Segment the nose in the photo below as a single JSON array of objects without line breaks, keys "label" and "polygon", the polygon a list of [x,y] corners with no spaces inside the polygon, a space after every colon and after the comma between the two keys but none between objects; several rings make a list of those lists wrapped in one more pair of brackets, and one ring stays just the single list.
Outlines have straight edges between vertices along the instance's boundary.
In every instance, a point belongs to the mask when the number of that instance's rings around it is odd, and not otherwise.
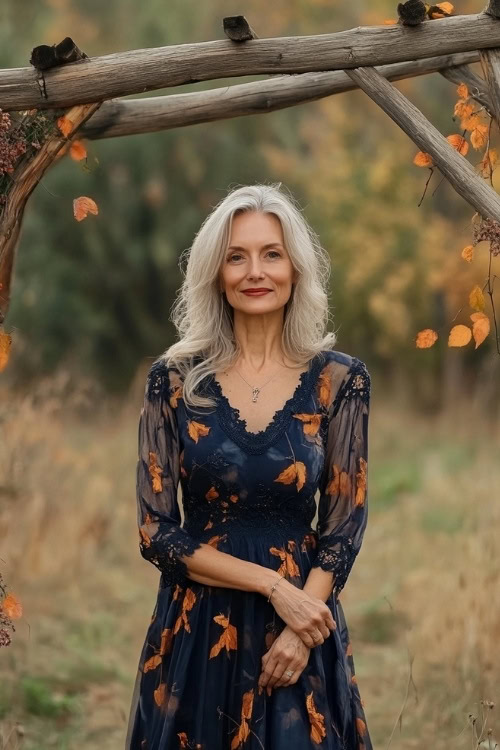
[{"label": "nose", "polygon": [[250,261],[250,268],[248,272],[248,277],[251,279],[262,277],[262,271],[260,265],[260,258],[255,258]]}]

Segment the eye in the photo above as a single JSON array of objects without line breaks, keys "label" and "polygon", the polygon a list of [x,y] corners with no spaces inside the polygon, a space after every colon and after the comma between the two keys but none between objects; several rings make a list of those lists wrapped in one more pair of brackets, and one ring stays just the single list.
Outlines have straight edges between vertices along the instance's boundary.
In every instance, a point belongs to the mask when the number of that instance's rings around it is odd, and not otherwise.
[{"label": "eye", "polygon": [[281,257],[281,255],[278,251],[272,250],[267,254],[269,254],[273,253],[279,257]]}]

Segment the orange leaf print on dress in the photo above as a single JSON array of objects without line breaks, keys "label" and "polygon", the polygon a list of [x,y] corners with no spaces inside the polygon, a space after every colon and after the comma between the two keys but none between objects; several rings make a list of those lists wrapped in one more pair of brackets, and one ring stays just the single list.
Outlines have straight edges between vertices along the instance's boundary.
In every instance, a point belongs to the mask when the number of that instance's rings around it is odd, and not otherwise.
[{"label": "orange leaf print on dress", "polygon": [[293,416],[303,422],[303,430],[304,434],[313,436],[317,434],[320,426],[321,420],[321,414],[314,414],[301,413],[297,414],[293,414]]},{"label": "orange leaf print on dress", "polygon": [[[292,577],[300,577],[300,571],[294,559],[291,551],[287,551],[283,548],[271,547],[269,550],[271,554],[280,557],[282,563],[277,572],[286,577],[288,575]],[[289,549],[293,549],[295,545],[294,541],[288,541]]]},{"label": "orange leaf print on dress", "polygon": [[188,420],[188,434],[197,444],[199,437],[208,435],[211,427],[207,426],[202,423],[198,422],[194,420]]},{"label": "orange leaf print on dress", "polygon": [[210,501],[220,496],[217,490],[213,486],[206,492],[205,497],[208,501]]},{"label": "orange leaf print on dress", "polygon": [[180,732],[176,734],[179,738],[179,750],[189,750],[193,747],[193,750],[202,750],[202,745],[198,743],[194,744],[190,743],[188,736],[185,732]]},{"label": "orange leaf print on dress", "polygon": [[173,408],[177,408],[177,403],[178,399],[182,397],[182,385],[178,385],[170,396],[169,402],[172,407]]},{"label": "orange leaf print on dress", "polygon": [[162,476],[161,478],[162,467],[158,463],[158,458],[156,453],[150,450],[149,455],[149,463],[148,467],[152,482],[153,492],[159,493],[163,490],[162,483]]},{"label": "orange leaf print on dress", "polygon": [[351,481],[349,473],[343,470],[341,471],[337,465],[333,463],[333,477],[328,484],[326,488],[326,494],[332,495],[339,494],[350,498],[351,488]]},{"label": "orange leaf print on dress", "polygon": [[306,705],[311,727],[310,736],[312,741],[318,744],[322,742],[322,739],[326,736],[326,732],[324,724],[324,715],[317,711],[313,698],[313,692],[312,692],[306,696]]},{"label": "orange leaf print on dress", "polygon": [[304,485],[306,480],[307,470],[305,464],[301,461],[296,461],[281,472],[277,478],[273,481],[289,485],[295,482],[297,483],[297,491],[300,491]]},{"label": "orange leaf print on dress", "polygon": [[162,657],[158,652],[148,659],[144,664],[142,672],[146,673],[158,667],[162,662]]},{"label": "orange leaf print on dress", "polygon": [[229,623],[229,618],[226,617],[222,614],[214,616],[213,620],[223,627],[223,631],[219,639],[212,647],[210,651],[209,658],[213,658],[218,655],[223,648],[225,648],[228,655],[231,649],[236,650],[237,646],[237,631],[235,626]]},{"label": "orange leaf print on dress", "polygon": [[318,400],[322,407],[329,407],[332,397],[331,381],[331,377],[329,373],[325,368],[320,374],[317,385],[317,390]]},{"label": "orange leaf print on dress", "polygon": [[241,722],[237,733],[233,738],[231,745],[231,750],[239,750],[248,737],[250,732],[248,721],[252,716],[254,692],[252,688],[251,690],[244,693],[242,701]]},{"label": "orange leaf print on dress", "polygon": [[355,505],[363,506],[365,501],[367,481],[367,462],[363,457],[359,457],[359,462],[360,468],[356,475],[356,486]]},{"label": "orange leaf print on dress", "polygon": [[183,598],[182,605],[182,611],[175,623],[173,633],[176,634],[183,624],[186,631],[191,633],[191,628],[187,616],[187,612],[191,610],[196,602],[197,598],[193,590],[188,587]]}]

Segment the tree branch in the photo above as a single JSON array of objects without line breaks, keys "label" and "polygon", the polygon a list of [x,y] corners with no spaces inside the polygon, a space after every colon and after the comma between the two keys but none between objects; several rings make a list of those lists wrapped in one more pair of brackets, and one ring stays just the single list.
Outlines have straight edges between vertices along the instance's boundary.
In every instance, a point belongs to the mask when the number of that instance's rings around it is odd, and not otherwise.
[{"label": "tree branch", "polygon": [[[244,42],[222,40],[128,51],[82,60],[44,71],[27,68],[0,70],[0,107],[4,110],[46,109],[63,107],[213,79],[262,74],[291,74],[375,66],[500,46],[500,22],[487,12],[425,21],[414,28],[398,25],[368,26],[322,35],[254,39]],[[39,75],[43,77],[43,89],[39,83]]]},{"label": "tree branch", "polygon": [[[357,89],[356,85],[344,71],[327,71],[315,73],[306,73],[293,76],[279,76],[260,81],[245,83],[198,92],[146,98],[104,102],[99,110],[80,130],[79,137],[93,139],[107,138],[159,131],[248,115],[263,114],[347,91]],[[486,102],[490,106],[483,84],[482,91],[477,91],[481,79],[470,71],[465,64],[479,61],[479,52],[475,51],[452,55],[446,55],[382,66],[377,70],[389,80],[398,80],[438,71],[456,83],[456,77],[468,84],[472,94],[476,91],[475,98],[482,103]],[[472,81],[478,85],[472,89]],[[460,75],[453,71],[460,70]]]}]

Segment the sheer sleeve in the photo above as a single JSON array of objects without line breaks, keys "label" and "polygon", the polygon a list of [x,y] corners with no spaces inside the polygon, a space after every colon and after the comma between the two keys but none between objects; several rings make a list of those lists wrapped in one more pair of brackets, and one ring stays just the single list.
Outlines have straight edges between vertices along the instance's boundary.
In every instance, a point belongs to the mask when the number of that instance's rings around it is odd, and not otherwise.
[{"label": "sheer sleeve", "polygon": [[201,544],[187,533],[180,525],[180,511],[177,495],[180,473],[179,438],[176,415],[177,399],[171,392],[168,368],[161,360],[153,363],[147,377],[138,431],[138,456],[136,477],[137,518],[139,530],[139,544],[141,555],[161,571],[167,585],[186,585],[187,566],[181,557],[191,555]]},{"label": "sheer sleeve", "polygon": [[345,584],[361,546],[368,515],[367,498],[368,426],[371,380],[365,364],[354,356],[329,408],[325,464],[320,484],[320,495],[318,509],[318,551],[313,566],[333,573],[333,588],[338,596]]}]

